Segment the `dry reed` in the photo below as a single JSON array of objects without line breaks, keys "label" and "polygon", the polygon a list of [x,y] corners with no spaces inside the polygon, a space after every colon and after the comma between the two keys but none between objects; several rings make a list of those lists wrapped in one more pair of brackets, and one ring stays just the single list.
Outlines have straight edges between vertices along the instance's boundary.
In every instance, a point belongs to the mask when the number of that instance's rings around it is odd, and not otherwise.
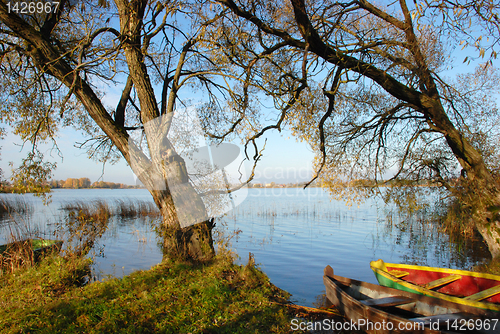
[{"label": "dry reed", "polygon": [[98,199],[92,201],[86,202],[79,200],[66,203],[62,205],[62,209],[73,212],[80,216],[84,216],[89,219],[93,219],[94,220],[102,223],[107,222],[112,213],[107,202],[103,200]]},{"label": "dry reed", "polygon": [[0,250],[0,274],[11,273],[20,268],[28,267],[34,265],[34,253],[31,244],[31,240],[18,240],[3,246]]},{"label": "dry reed", "polygon": [[17,197],[12,198],[0,197],[0,216],[7,215],[7,214],[11,215],[15,213],[18,214],[30,214],[34,211],[33,204],[28,202],[23,198],[15,196]]},{"label": "dry reed", "polygon": [[[0,246],[0,274],[11,273],[18,269],[31,266],[34,264],[35,258],[31,242],[31,239],[36,238],[39,232],[31,226],[29,219],[18,219],[19,217],[8,222],[8,243]],[[22,200],[16,203],[26,204],[26,202]],[[20,212],[18,210],[14,212]]]},{"label": "dry reed", "polygon": [[149,217],[156,217],[160,216],[160,212],[154,203],[146,201],[134,201],[130,200],[116,200],[116,209],[115,214],[123,218]]}]

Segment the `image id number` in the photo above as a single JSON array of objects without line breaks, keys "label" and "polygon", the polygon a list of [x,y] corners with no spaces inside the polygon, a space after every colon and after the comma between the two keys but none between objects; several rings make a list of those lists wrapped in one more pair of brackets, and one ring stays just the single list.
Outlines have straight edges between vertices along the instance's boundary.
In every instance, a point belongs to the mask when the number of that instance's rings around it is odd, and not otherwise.
[{"label": "image id number", "polygon": [[7,8],[9,13],[14,12],[12,13],[20,14],[49,13],[55,13],[59,6],[59,2],[41,2],[43,1],[37,2],[21,2],[16,2],[12,3],[7,1]]},{"label": "image id number", "polygon": [[457,331],[468,330],[495,330],[499,319],[456,319],[454,320],[445,320],[446,324],[447,330],[453,330]]}]

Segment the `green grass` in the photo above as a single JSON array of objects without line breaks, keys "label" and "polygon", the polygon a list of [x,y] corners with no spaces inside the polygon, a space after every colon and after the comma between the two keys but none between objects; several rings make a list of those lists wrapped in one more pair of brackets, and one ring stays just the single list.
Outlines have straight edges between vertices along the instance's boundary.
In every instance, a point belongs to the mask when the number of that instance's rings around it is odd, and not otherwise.
[{"label": "green grass", "polygon": [[19,270],[11,274],[0,277],[0,332],[8,333],[155,333],[291,333],[290,324],[291,318],[286,308],[278,303],[288,300],[288,294],[270,283],[267,276],[253,266],[236,266],[226,257],[219,256],[209,264],[197,265],[178,263],[162,263],[148,271],[139,271],[123,278],[94,283],[81,287],[80,277],[88,271],[88,264],[83,260],[67,260],[57,257],[48,258],[36,267]]}]

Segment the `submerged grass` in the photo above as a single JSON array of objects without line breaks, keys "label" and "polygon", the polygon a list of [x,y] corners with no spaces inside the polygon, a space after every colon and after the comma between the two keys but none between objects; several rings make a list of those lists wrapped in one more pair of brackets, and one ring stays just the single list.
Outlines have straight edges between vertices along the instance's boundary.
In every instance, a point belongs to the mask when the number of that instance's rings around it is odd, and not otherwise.
[{"label": "submerged grass", "polygon": [[160,217],[160,212],[156,206],[153,202],[145,201],[140,201],[136,200],[134,201],[130,200],[116,200],[116,215],[117,215],[123,218],[149,217]]},{"label": "submerged grass", "polygon": [[291,318],[286,307],[280,304],[288,299],[288,294],[272,285],[264,274],[252,265],[242,266],[234,265],[229,257],[219,256],[209,264],[199,265],[164,262],[148,271],[139,271],[123,278],[94,283],[81,287],[77,278],[85,270],[86,260],[69,260],[56,257],[48,258],[38,266],[0,277],[0,332],[5,333],[35,332],[44,333],[64,332],[107,333],[155,333],[291,333],[290,324]]},{"label": "submerged grass", "polygon": [[12,273],[18,269],[31,266],[34,262],[34,254],[33,250],[31,246],[31,240],[22,240],[14,241],[7,245],[3,245],[0,249],[0,275],[7,273]]},{"label": "submerged grass", "polygon": [[78,215],[84,216],[90,219],[101,222],[106,222],[109,218],[111,216],[112,212],[107,202],[103,200],[96,200],[86,202],[78,200],[74,201],[68,202],[62,205],[62,209],[68,211],[76,213]]},{"label": "submerged grass", "polygon": [[99,199],[87,202],[77,200],[64,203],[61,207],[61,209],[72,212],[81,212],[87,216],[92,217],[95,219],[105,220],[114,215],[124,218],[153,217],[160,217],[160,212],[154,203],[149,201],[134,200],[130,199],[124,200],[116,200],[114,205],[110,205],[104,200]]},{"label": "submerged grass", "polygon": [[16,214],[28,214],[32,213],[34,209],[33,204],[28,202],[23,198],[18,197],[10,198],[4,197],[0,197],[0,216]]},{"label": "submerged grass", "polygon": [[56,223],[56,233],[60,239],[64,240],[65,244],[65,250],[66,256],[75,256],[77,257],[86,255],[96,244],[108,228],[109,218],[113,214],[106,201],[100,199],[86,202],[82,201],[76,201],[68,202],[62,205],[62,209],[67,211],[67,215],[63,221]]}]

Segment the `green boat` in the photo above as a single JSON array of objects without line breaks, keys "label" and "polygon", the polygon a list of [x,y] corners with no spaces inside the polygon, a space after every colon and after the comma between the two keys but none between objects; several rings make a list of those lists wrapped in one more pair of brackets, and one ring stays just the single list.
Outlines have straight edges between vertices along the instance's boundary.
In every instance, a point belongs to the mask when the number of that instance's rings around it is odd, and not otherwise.
[{"label": "green boat", "polygon": [[27,248],[33,250],[33,257],[36,262],[40,260],[44,255],[55,252],[59,252],[62,247],[63,241],[59,240],[43,239],[25,239],[27,240],[18,241],[2,245],[0,245],[0,257],[6,254],[26,247]]}]

